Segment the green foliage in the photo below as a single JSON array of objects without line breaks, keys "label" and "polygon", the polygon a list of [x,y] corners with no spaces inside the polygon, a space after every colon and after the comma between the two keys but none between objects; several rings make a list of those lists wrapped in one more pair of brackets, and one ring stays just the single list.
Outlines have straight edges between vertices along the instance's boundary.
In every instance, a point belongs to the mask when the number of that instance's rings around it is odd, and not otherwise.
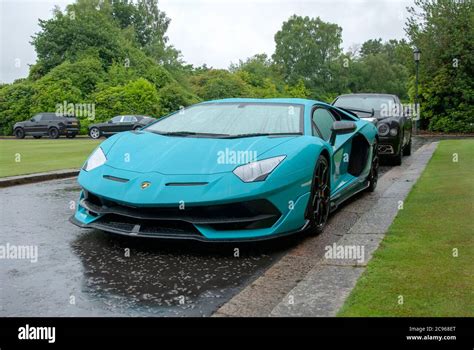
[{"label": "green foliage", "polygon": [[104,121],[116,115],[125,114],[145,114],[155,116],[160,116],[161,111],[160,106],[160,98],[156,87],[146,79],[140,78],[125,85],[110,87],[96,93],[93,97],[96,102],[96,118],[93,122]]},{"label": "green foliage", "polygon": [[195,103],[199,102],[199,98],[193,94],[184,89],[183,87],[176,83],[172,83],[159,90],[160,102],[162,115],[167,114],[180,109],[180,108],[188,106]]},{"label": "green foliage", "polygon": [[[410,16],[406,30],[408,35],[414,44],[421,49],[420,74],[420,93],[421,115],[423,125],[434,131],[445,131],[474,132],[474,117],[473,113],[474,97],[474,28],[472,24],[474,19],[474,2],[470,1],[430,0],[415,0],[415,7],[410,9]],[[413,85],[410,89],[412,100],[414,96]]]},{"label": "green foliage", "polygon": [[351,92],[363,92],[386,93],[396,94],[403,100],[406,96],[409,73],[405,66],[398,64],[391,64],[386,54],[380,53],[378,54],[370,54],[360,58],[349,65],[350,76],[348,86]]},{"label": "green foliage", "polygon": [[240,77],[236,74],[232,74],[226,70],[208,70],[196,75],[191,78],[191,83],[196,94],[202,99],[207,100],[237,97],[247,97],[251,96],[251,90],[249,85]]},{"label": "green foliage", "polygon": [[[420,89],[422,126],[438,131],[473,132],[474,71],[474,50],[473,3],[444,0],[414,0],[418,10],[412,9],[406,30],[411,41],[372,39],[347,53],[341,52],[342,30],[337,24],[325,22],[320,19],[292,15],[275,35],[275,52],[271,59],[265,54],[258,54],[230,66],[228,70],[213,69],[206,66],[194,67],[183,62],[179,51],[169,44],[166,34],[170,20],[159,8],[157,0],[77,0],[63,11],[56,7],[50,20],[40,20],[40,30],[32,39],[39,60],[30,68],[29,77],[0,87],[0,133],[10,134],[15,121],[26,120],[35,112],[55,111],[57,106],[65,102],[83,104],[94,103],[98,120],[104,120],[118,114],[140,113],[158,116],[202,100],[238,97],[253,97],[257,98],[288,97],[310,98],[331,102],[338,94],[356,92],[396,93],[402,100],[414,99],[414,64],[412,54],[412,44],[419,46],[423,52],[420,67]],[[86,125],[91,121],[85,120],[81,125]]]},{"label": "green foliage", "polygon": [[[36,50],[38,58],[39,67],[41,67],[40,74],[44,74],[67,59],[74,61],[85,51],[92,49],[96,51],[104,67],[109,65],[115,60],[125,57],[120,40],[121,34],[120,30],[112,20],[110,14],[105,5],[97,10],[99,0],[79,0],[74,4],[68,5],[64,13],[56,8],[52,19],[38,21],[42,30],[33,37],[32,43]],[[107,2],[100,2],[106,5]]]},{"label": "green foliage", "polygon": [[281,30],[275,34],[275,38],[276,46],[273,58],[276,63],[282,67],[285,80],[291,84],[295,83],[300,79],[304,79],[307,86],[313,90],[314,94],[321,94],[325,92],[325,82],[333,78],[331,67],[331,62],[337,58],[341,51],[340,46],[342,42],[342,28],[335,24],[325,22],[318,18],[303,17],[294,15],[287,21],[283,23]]},{"label": "green foliage", "polygon": [[4,135],[11,135],[13,126],[16,122],[27,118],[30,114],[31,99],[34,94],[34,89],[32,84],[26,81],[22,81],[11,85],[5,85],[0,88],[0,132]]}]

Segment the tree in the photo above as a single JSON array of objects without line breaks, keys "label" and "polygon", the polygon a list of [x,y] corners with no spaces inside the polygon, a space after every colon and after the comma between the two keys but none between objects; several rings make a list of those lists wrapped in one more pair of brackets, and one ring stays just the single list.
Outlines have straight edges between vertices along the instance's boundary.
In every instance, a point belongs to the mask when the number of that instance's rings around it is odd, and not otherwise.
[{"label": "tree", "polygon": [[371,55],[375,55],[380,54],[384,51],[384,46],[382,43],[382,39],[380,38],[378,39],[371,39],[363,43],[360,49],[360,55],[363,57]]},{"label": "tree", "polygon": [[43,75],[56,66],[68,59],[74,61],[87,50],[93,50],[97,52],[103,66],[108,66],[115,60],[123,60],[125,56],[121,41],[122,35],[119,28],[111,21],[109,10],[105,5],[103,9],[97,9],[97,1],[79,0],[78,2],[67,6],[65,14],[55,7],[53,18],[46,20],[39,20],[41,31],[33,36],[32,43],[37,53],[40,70],[37,75]]},{"label": "tree", "polygon": [[[421,49],[422,53],[420,64],[420,98],[422,126],[437,131],[450,131],[473,132],[474,128],[474,69],[474,27],[472,23],[474,16],[474,2],[470,1],[430,0],[415,0],[415,6],[409,9],[410,16],[405,29],[413,45]],[[413,98],[414,87],[410,88],[411,97]]]},{"label": "tree", "polygon": [[328,23],[323,21],[318,17],[316,18],[304,17],[293,15],[289,20],[283,23],[282,27],[275,35],[276,48],[273,57],[275,62],[282,67],[285,80],[291,84],[303,79],[306,85],[313,91],[316,96],[326,93],[325,83],[329,80],[338,78],[333,73],[331,67],[332,62],[338,57],[341,51],[340,46],[342,42],[341,34],[343,30],[336,24]]},{"label": "tree", "polygon": [[212,70],[205,71],[191,78],[191,83],[196,94],[201,98],[205,100],[217,99],[235,97],[247,97],[251,96],[251,91],[250,86],[237,75],[224,70],[216,70],[212,69]]}]

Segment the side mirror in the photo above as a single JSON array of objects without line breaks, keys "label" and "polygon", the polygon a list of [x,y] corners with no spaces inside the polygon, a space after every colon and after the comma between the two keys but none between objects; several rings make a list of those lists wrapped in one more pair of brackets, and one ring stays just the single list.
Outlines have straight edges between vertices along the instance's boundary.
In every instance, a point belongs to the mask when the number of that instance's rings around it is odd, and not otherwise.
[{"label": "side mirror", "polygon": [[109,125],[110,124],[114,122],[111,120],[108,121]]},{"label": "side mirror", "polygon": [[357,128],[355,122],[349,121],[335,121],[332,126],[331,129],[332,132],[330,140],[330,144],[334,146],[336,138],[337,135],[341,134],[345,134],[354,132]]},{"label": "side mirror", "polygon": [[30,118],[30,122],[34,122],[35,121],[33,117],[31,120]]}]

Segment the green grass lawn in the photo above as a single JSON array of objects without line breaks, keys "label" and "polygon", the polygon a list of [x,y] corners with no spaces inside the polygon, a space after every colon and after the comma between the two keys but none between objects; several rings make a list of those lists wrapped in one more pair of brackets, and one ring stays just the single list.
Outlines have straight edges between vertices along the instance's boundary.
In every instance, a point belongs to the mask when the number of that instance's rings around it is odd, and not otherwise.
[{"label": "green grass lawn", "polygon": [[98,145],[100,141],[89,139],[74,140],[64,139],[48,140],[42,139],[38,140],[32,139],[26,139],[22,140],[0,140],[0,177],[28,174],[55,170],[81,167],[92,150]]},{"label": "green grass lawn", "polygon": [[[441,142],[422,176],[412,190],[376,253],[343,307],[339,312],[340,316],[474,316],[474,140],[447,140]],[[452,162],[454,153],[458,153],[458,163]],[[403,304],[398,304],[399,296],[403,296]],[[458,252],[458,258],[452,255],[456,248]]]}]

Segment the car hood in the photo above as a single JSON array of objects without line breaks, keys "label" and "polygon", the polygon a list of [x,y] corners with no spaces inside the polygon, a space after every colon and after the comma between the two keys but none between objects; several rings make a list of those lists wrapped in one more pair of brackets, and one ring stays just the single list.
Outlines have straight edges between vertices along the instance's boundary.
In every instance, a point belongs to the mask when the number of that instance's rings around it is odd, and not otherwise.
[{"label": "car hood", "polygon": [[232,171],[239,165],[256,160],[264,159],[266,152],[298,136],[272,137],[254,137],[230,139],[220,138],[209,138],[165,136],[143,131],[122,133],[112,146],[106,151],[107,165],[119,169],[144,173],[149,172],[156,172],[169,175],[176,174],[193,175],[211,174]]}]

